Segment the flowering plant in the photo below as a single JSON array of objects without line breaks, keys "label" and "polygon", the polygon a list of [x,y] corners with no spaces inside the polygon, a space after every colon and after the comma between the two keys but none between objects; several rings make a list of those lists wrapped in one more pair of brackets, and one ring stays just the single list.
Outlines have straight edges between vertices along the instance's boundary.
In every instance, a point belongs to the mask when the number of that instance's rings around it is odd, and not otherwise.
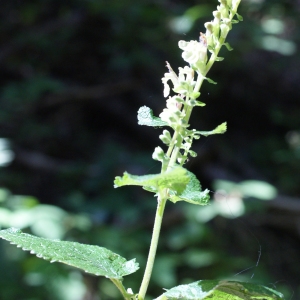
[{"label": "flowering plant", "polygon": [[[218,54],[222,46],[226,46],[231,51],[230,45],[225,40],[234,23],[238,23],[243,18],[236,12],[241,0],[219,0],[219,4],[213,14],[213,21],[205,23],[206,33],[200,33],[199,41],[179,41],[178,45],[182,51],[182,58],[188,65],[179,68],[178,74],[173,70],[167,61],[167,71],[162,79],[164,89],[163,94],[166,99],[166,108],[160,113],[159,117],[155,117],[151,109],[145,106],[141,107],[138,112],[138,124],[156,127],[169,127],[173,133],[165,128],[159,138],[168,147],[165,152],[160,146],[155,148],[152,156],[154,160],[161,162],[161,173],[137,176],[125,172],[123,176],[115,178],[114,184],[116,188],[127,185],[139,185],[149,192],[153,192],[157,198],[157,207],[152,238],[146,267],[139,291],[135,293],[131,288],[125,288],[123,284],[123,277],[137,271],[139,267],[134,258],[128,261],[119,255],[105,248],[89,245],[41,238],[23,233],[18,229],[12,228],[0,231],[0,237],[6,239],[41,258],[49,260],[53,262],[57,261],[74,266],[94,275],[107,277],[114,283],[126,300],[145,300],[155,258],[165,206],[168,199],[173,203],[184,201],[198,205],[207,205],[209,201],[209,190],[202,190],[201,185],[194,174],[183,167],[189,156],[193,157],[197,155],[191,148],[194,140],[204,136],[224,133],[227,128],[226,122],[209,131],[200,131],[189,128],[189,121],[193,108],[197,106],[204,107],[205,103],[199,100],[201,87],[204,80],[214,84],[216,83],[206,76],[215,61],[223,60]],[[268,300],[283,299],[283,295],[267,287],[241,282],[221,280],[201,280],[190,284],[181,285],[168,290],[156,299],[162,300],[175,299],[225,299],[229,300],[250,299],[263,299]],[[172,90],[175,95],[170,95]]]}]

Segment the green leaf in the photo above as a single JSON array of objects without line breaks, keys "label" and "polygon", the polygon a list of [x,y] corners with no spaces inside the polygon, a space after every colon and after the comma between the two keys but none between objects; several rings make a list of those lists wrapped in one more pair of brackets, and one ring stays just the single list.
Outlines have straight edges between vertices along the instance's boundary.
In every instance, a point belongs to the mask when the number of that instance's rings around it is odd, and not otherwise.
[{"label": "green leaf", "polygon": [[213,300],[253,300],[257,299],[264,300],[277,300],[284,299],[284,296],[280,293],[268,287],[256,284],[252,284],[244,282],[231,281],[207,280],[201,280],[190,284],[182,285],[175,287],[169,290],[154,300],[175,300],[179,299],[192,300],[202,300],[206,299]]},{"label": "green leaf", "polygon": [[135,261],[135,259],[128,261],[124,258],[103,247],[72,242],[46,239],[23,233],[20,229],[12,228],[0,231],[0,237],[11,242],[26,251],[30,251],[31,254],[36,254],[37,257],[42,258],[51,262],[59,262],[79,268],[89,273],[99,276],[104,276],[108,278],[121,280],[123,276],[133,273],[139,269],[138,265]]},{"label": "green leaf", "polygon": [[215,130],[209,131],[197,131],[196,133],[200,134],[204,136],[207,136],[215,134],[222,134],[226,132],[227,128],[227,122],[225,122],[221,124],[214,129]]},{"label": "green leaf", "polygon": [[139,125],[144,125],[148,126],[157,127],[168,126],[168,124],[160,119],[161,118],[156,117],[153,115],[153,111],[148,107],[146,106],[142,106],[138,111],[138,117],[137,115]]},{"label": "green leaf", "polygon": [[201,187],[200,183],[194,174],[188,171],[187,173],[189,177],[189,181],[184,190],[181,194],[175,193],[171,191],[169,191],[170,198],[168,199],[174,203],[178,202],[179,201],[185,201],[193,204],[200,205],[207,205],[209,201],[210,197],[209,194],[209,190],[201,191]]},{"label": "green leaf", "polygon": [[200,96],[200,92],[193,92],[188,95],[192,98],[190,99],[196,99]]},{"label": "green leaf", "polygon": [[143,186],[146,190],[158,192],[157,191],[164,188],[168,188],[173,191],[177,193],[182,193],[189,181],[188,173],[186,169],[179,166],[176,166],[171,170],[162,174],[153,174],[138,176],[129,174],[126,171],[122,177],[116,176],[114,183],[114,188],[120,187],[126,185],[134,185]]}]

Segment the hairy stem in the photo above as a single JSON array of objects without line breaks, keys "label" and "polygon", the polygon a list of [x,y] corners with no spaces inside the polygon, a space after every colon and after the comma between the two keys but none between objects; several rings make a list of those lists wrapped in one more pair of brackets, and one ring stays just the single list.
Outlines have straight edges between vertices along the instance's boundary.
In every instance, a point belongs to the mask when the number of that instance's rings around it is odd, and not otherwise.
[{"label": "hairy stem", "polygon": [[165,206],[167,199],[166,195],[166,190],[162,191],[164,192],[161,192],[158,198],[158,203],[156,212],[154,225],[150,248],[149,252],[145,271],[141,286],[139,291],[139,295],[138,296],[140,300],[144,300],[149,283],[152,272],[153,267],[157,248],[160,232]]},{"label": "hairy stem", "polygon": [[111,280],[116,286],[118,288],[122,295],[125,300],[129,300],[131,299],[133,295],[128,293],[125,289],[123,285],[119,280],[115,279],[110,278],[112,279]]}]

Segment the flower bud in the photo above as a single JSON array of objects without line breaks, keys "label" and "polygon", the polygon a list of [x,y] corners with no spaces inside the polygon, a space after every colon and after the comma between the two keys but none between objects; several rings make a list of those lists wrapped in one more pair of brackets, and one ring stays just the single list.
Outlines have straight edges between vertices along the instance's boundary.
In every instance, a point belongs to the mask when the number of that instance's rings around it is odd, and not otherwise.
[{"label": "flower bud", "polygon": [[206,22],[204,25],[207,30],[206,37],[207,35],[208,31],[211,35],[213,32],[213,24],[210,22]]},{"label": "flower bud", "polygon": [[197,157],[197,153],[192,150],[189,150],[189,155],[192,157]]},{"label": "flower bud", "polygon": [[229,16],[229,14],[226,3],[224,4],[220,4],[222,5],[218,6],[218,10],[220,13],[222,18],[228,18]]},{"label": "flower bud", "polygon": [[221,15],[220,11],[213,11],[213,15],[215,18],[216,19],[218,20],[216,21],[220,21],[221,19]]},{"label": "flower bud", "polygon": [[224,24],[221,24],[220,27],[221,33],[221,37],[225,39],[230,29],[228,25]]},{"label": "flower bud", "polygon": [[161,162],[165,159],[165,155],[164,152],[161,147],[157,146],[159,147],[156,147],[152,155],[152,157],[154,160],[161,161]]}]

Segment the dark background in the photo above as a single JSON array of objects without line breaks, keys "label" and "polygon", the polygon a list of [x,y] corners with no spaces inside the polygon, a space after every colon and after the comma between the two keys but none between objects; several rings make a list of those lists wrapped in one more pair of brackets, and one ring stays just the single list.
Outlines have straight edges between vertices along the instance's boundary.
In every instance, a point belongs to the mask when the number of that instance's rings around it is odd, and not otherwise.
[{"label": "dark background", "polygon": [[[41,236],[76,241],[104,246],[129,259],[136,257],[142,269],[124,280],[124,285],[137,291],[143,272],[150,239],[156,203],[153,197],[137,187],[113,188],[113,179],[125,171],[135,174],[159,173],[160,165],[151,159],[153,149],[162,144],[158,137],[162,130],[138,126],[136,116],[138,108],[147,104],[157,116],[165,106],[162,83],[166,59],[175,70],[184,66],[177,44],[179,40],[198,39],[200,31],[205,32],[203,24],[211,19],[218,1],[150,0],[57,0],[31,1],[5,0],[0,2],[1,27],[0,31],[0,137],[7,143],[1,154],[14,154],[0,169],[0,227],[5,228],[13,226]],[[249,179],[267,182],[277,188],[278,195],[270,202],[253,197],[244,197],[245,213],[237,219],[233,209],[227,218],[219,214],[205,222],[196,215],[200,208],[183,203],[167,206],[159,252],[149,293],[153,297],[160,295],[164,288],[201,279],[231,279],[263,284],[280,290],[289,299],[300,299],[300,108],[300,73],[299,38],[300,2],[295,0],[242,0],[239,12],[245,20],[235,26],[227,38],[234,50],[229,52],[224,48],[221,53],[225,60],[214,65],[208,76],[219,83],[215,86],[204,82],[200,99],[208,105],[194,110],[190,127],[209,131],[224,121],[228,121],[228,133],[202,138],[193,145],[198,156],[185,165],[197,175],[203,186],[215,192],[218,180],[230,181],[235,193],[239,183]],[[67,266],[45,262],[1,241],[0,298],[4,300],[19,299],[92,300],[119,297],[107,279],[90,276]],[[230,208],[229,195],[221,199]],[[257,267],[257,262],[261,246],[261,256]],[[233,275],[249,268],[237,276]]]}]

